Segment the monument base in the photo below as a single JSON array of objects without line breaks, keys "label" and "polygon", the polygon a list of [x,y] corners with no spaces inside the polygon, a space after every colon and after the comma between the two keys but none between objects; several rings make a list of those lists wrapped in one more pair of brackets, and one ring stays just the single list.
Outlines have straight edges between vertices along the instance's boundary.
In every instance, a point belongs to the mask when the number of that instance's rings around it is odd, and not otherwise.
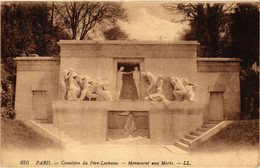
[{"label": "monument base", "polygon": [[[199,127],[203,124],[203,108],[199,107],[198,103],[185,101],[183,102],[173,102],[167,107],[163,104],[159,102],[131,101],[53,101],[53,124],[63,131],[70,134],[71,136],[85,144],[104,144],[110,138],[115,137],[119,138],[130,137],[126,135],[139,136],[150,138],[150,144],[158,144],[165,145],[170,144]],[[134,121],[136,128],[132,133],[130,133],[124,129],[127,115],[125,115],[125,112],[130,113],[134,116],[130,119]],[[115,118],[118,112],[119,117],[116,119],[109,117],[112,112]]]}]

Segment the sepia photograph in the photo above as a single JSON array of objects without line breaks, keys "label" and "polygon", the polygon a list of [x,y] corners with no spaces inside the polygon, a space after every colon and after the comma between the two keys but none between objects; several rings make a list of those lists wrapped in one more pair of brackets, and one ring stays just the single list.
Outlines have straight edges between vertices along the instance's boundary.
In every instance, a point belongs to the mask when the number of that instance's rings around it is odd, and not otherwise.
[{"label": "sepia photograph", "polygon": [[260,8],[259,1],[116,1],[64,1],[1,1],[1,145],[0,166],[4,168],[13,167],[25,168],[36,167],[114,167],[152,167],[156,168],[171,167],[259,167],[259,44],[259,14]]}]

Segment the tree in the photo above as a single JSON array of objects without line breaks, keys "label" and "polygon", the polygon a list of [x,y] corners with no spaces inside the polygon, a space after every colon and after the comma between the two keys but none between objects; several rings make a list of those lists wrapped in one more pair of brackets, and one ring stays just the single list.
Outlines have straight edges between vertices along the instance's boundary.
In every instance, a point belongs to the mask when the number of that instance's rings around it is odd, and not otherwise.
[{"label": "tree", "polygon": [[208,3],[194,3],[196,4],[188,3],[183,3],[179,4],[170,4],[163,6],[168,10],[176,13],[176,11],[185,15],[178,21],[184,22],[185,21],[189,21],[190,29],[186,30],[183,36],[183,40],[197,40],[200,44],[198,54],[199,57],[221,57],[222,52],[221,42],[223,34],[226,34],[227,30],[227,24],[229,19],[228,14],[233,8],[233,4],[228,4],[228,5],[217,3],[212,4]]},{"label": "tree", "polygon": [[253,63],[257,62],[258,66],[259,58],[259,13],[258,4],[256,3],[243,3],[241,4],[237,4],[237,6],[235,9],[234,13],[231,14],[231,19],[232,21],[230,25],[230,32],[232,40],[228,51],[226,55],[243,59],[243,62],[240,64],[244,67],[251,67]]},{"label": "tree", "polygon": [[78,2],[72,1],[74,2],[60,3],[56,3],[55,7],[55,11],[58,17],[59,18],[55,21],[58,25],[62,25],[64,29],[66,29],[71,36],[71,39],[78,39],[83,40],[87,36],[88,32],[92,29],[98,24],[104,22],[108,25],[110,24],[114,25],[115,24],[117,19],[126,19],[126,14],[124,9],[122,8],[120,3],[110,2]]},{"label": "tree", "polygon": [[6,108],[1,112],[2,116],[7,117],[13,118],[15,114],[13,110],[14,106],[14,96],[16,77],[16,65],[13,59],[14,58],[23,54],[28,54],[35,53],[42,56],[55,55],[59,55],[59,47],[56,42],[60,39],[65,39],[69,37],[66,34],[62,29],[57,26],[52,26],[50,12],[51,8],[48,3],[16,2],[3,2],[1,6],[1,65],[1,106]]},{"label": "tree", "polygon": [[198,40],[200,43],[198,55],[205,57],[231,57],[240,58],[244,61],[240,62],[242,66],[240,74],[241,104],[243,112],[248,115],[250,112],[253,117],[258,117],[259,101],[259,72],[251,69],[252,65],[256,66],[259,61],[259,10],[258,3],[246,3],[226,5],[220,4],[190,4],[182,4],[166,6],[167,10],[181,12],[185,14],[180,21],[188,20],[190,25],[190,29],[184,32],[183,39],[188,40]]},{"label": "tree", "polygon": [[116,26],[108,30],[103,33],[105,37],[106,40],[126,40],[128,38],[127,34],[120,29],[120,27]]}]

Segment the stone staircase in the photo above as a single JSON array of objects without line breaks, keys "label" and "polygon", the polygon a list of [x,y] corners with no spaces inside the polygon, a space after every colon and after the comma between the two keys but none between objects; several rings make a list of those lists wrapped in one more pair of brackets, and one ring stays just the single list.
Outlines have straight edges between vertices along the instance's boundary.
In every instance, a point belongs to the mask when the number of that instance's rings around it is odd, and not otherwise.
[{"label": "stone staircase", "polygon": [[82,145],[81,142],[71,137],[71,135],[61,130],[60,130],[51,123],[46,123],[48,122],[37,120],[32,121],[33,125],[33,129],[38,132],[42,135],[50,139],[55,142],[55,143],[60,145],[65,148],[67,148],[73,146],[80,146]]},{"label": "stone staircase", "polygon": [[[47,123],[46,121],[37,120],[33,120],[32,123],[31,127],[42,135],[50,139],[55,142],[55,143],[60,145],[65,148],[69,148],[74,147],[72,148],[86,146],[87,144],[83,143],[85,142],[80,140],[82,139],[76,136],[72,135],[71,135],[70,131],[64,131],[55,126],[51,123]],[[133,137],[120,137],[112,136],[113,139],[108,138],[108,140],[103,144],[106,145],[150,145],[150,139],[146,137],[137,136]],[[142,129],[141,132],[143,131]]]},{"label": "stone staircase", "polygon": [[201,127],[202,128],[198,128],[187,135],[185,135],[185,137],[180,139],[179,141],[175,141],[174,145],[186,151],[190,151],[200,145],[207,140],[212,136],[231,123],[231,121],[207,121],[209,122],[205,122]]}]

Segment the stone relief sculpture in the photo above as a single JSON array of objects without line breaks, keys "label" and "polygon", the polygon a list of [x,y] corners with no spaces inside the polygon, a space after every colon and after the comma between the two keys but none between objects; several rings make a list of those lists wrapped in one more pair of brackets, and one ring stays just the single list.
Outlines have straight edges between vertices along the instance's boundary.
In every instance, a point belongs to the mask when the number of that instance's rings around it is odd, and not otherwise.
[{"label": "stone relief sculpture", "polygon": [[137,130],[134,120],[134,118],[133,114],[129,111],[127,111],[119,113],[116,115],[125,116],[125,120],[124,127],[125,132],[130,136],[128,137],[132,137],[133,132]]},{"label": "stone relief sculpture", "polygon": [[138,99],[142,98],[141,97],[140,82],[141,84],[141,75],[139,70],[138,67],[136,67],[133,69],[135,70],[129,73],[133,73],[133,77],[135,84],[135,85],[137,89]]},{"label": "stone relief sculpture", "polygon": [[[197,102],[197,99],[195,98],[195,94],[193,89],[197,87],[197,85],[193,83],[192,83],[186,78],[171,77],[167,77],[166,79],[169,78],[172,90],[172,94],[173,94],[177,101],[182,101],[186,99],[189,101]],[[164,103],[167,107],[170,103],[170,101],[166,99],[166,98],[163,93],[162,87],[163,85],[164,78],[160,73],[156,81],[153,79],[155,79],[151,72],[142,72],[142,74],[145,78],[146,81],[144,82],[149,85],[146,91],[149,94],[143,100],[150,101],[148,100],[161,102]],[[150,91],[155,85],[156,89],[156,93],[151,94]]]},{"label": "stone relief sculpture", "polygon": [[174,88],[172,93],[178,101],[182,101],[186,99],[188,99],[190,101],[197,101],[197,99],[195,99],[195,94],[193,90],[193,88],[197,87],[197,85],[190,82],[189,82],[187,78],[170,77],[170,82],[173,87]]},{"label": "stone relief sculpture", "polygon": [[77,76],[79,77],[77,78],[79,83],[81,87],[81,94],[79,100],[83,100],[87,97],[90,102],[93,99],[91,98],[96,98],[100,97],[100,95],[96,93],[95,92],[97,88],[97,83],[96,83],[88,77]]},{"label": "stone relief sculpture", "polygon": [[78,75],[73,68],[68,69],[70,70],[65,70],[64,73],[64,83],[65,87],[64,98],[66,100],[76,100],[80,94],[81,91],[79,86],[76,81],[76,78]]},{"label": "stone relief sculpture", "polygon": [[104,98],[104,100],[111,101],[112,101],[112,97],[109,88],[110,90],[110,86],[107,79],[102,79],[98,81],[97,84],[96,93],[100,95],[100,96]]},{"label": "stone relief sculpture", "polygon": [[122,88],[123,82],[123,78],[122,80],[123,74],[130,74],[127,72],[123,72],[124,68],[124,66],[121,66],[117,73],[117,81],[116,90],[116,94],[115,99],[118,100],[120,96]]},{"label": "stone relief sculpture", "polygon": [[75,69],[70,68],[69,70],[65,70],[64,78],[65,88],[64,99],[67,100],[83,100],[87,97],[90,102],[93,98],[98,99],[98,98],[102,98],[102,100],[112,101],[112,97],[109,88],[109,84],[107,79],[106,78],[102,79],[92,79],[88,76],[82,76],[77,74],[74,70]]},{"label": "stone relief sculpture", "polygon": [[[107,78],[99,79],[92,79],[88,76],[78,75],[72,67],[68,70],[64,70],[64,79],[63,83],[65,87],[65,91],[63,95],[65,100],[85,100],[86,98],[90,101],[94,100],[101,100],[112,101],[112,97],[110,91],[110,85]],[[164,97],[162,86],[163,86],[164,78],[161,74],[159,74],[156,81],[154,75],[150,72],[142,72],[142,76],[144,77],[144,81],[148,86],[146,90],[145,90],[148,95],[143,99],[147,101],[151,100],[164,103],[167,107],[171,102]],[[195,97],[194,88],[198,87],[196,84],[192,83],[186,78],[171,77],[167,77],[168,80],[171,86],[173,96],[175,97],[177,101],[181,101],[185,100],[192,101],[196,102],[198,100]],[[135,70],[131,72],[123,72],[124,68],[122,65],[117,73],[117,78],[116,99],[119,99],[122,87],[122,78],[123,74],[128,74],[133,73],[133,77],[137,90],[139,100],[141,95],[140,87],[141,75],[138,67],[135,67]],[[156,91],[151,93],[152,88],[156,88]]]},{"label": "stone relief sculpture", "polygon": [[142,76],[144,77],[144,81],[148,86],[146,90],[146,92],[149,96],[151,94],[150,91],[155,85],[156,84],[155,81],[156,83],[154,75],[150,72],[142,72]]},{"label": "stone relief sculpture", "polygon": [[162,75],[159,74],[157,79],[156,82],[156,93],[152,94],[149,94],[151,95],[145,97],[144,100],[148,101],[149,100],[161,102],[165,104],[167,106],[169,106],[170,102],[167,100],[163,94],[162,90],[163,80],[164,79]]}]

